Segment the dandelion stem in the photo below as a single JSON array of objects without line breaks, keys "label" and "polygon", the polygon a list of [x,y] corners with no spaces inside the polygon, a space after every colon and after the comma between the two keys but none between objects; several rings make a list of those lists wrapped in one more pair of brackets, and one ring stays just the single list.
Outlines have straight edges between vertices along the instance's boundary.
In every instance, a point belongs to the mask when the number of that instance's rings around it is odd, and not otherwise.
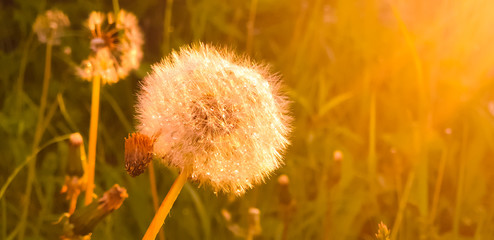
[{"label": "dandelion stem", "polygon": [[164,33],[163,39],[162,50],[163,54],[168,54],[170,50],[170,44],[171,24],[172,10],[173,4],[173,0],[167,0],[166,2],[166,6],[164,20],[164,28],[163,35]]},{"label": "dandelion stem", "polygon": [[71,197],[70,202],[68,213],[71,214],[73,214],[76,208],[78,194],[76,195]]},{"label": "dandelion stem", "polygon": [[467,125],[465,125],[463,131],[463,136],[461,144],[461,155],[459,159],[458,179],[458,183],[456,195],[455,204],[453,223],[453,229],[454,239],[460,239],[460,235],[459,228],[462,211],[463,197],[465,189],[465,185],[466,169],[467,166],[466,161],[467,158],[464,153],[468,151],[467,147],[468,141],[468,132],[469,130]]},{"label": "dandelion stem", "polygon": [[253,38],[254,29],[256,12],[257,10],[257,0],[251,0],[250,10],[249,14],[249,18],[247,24],[247,32],[246,47],[246,51],[249,55],[252,52]]},{"label": "dandelion stem", "polygon": [[19,70],[19,74],[16,87],[16,97],[15,110],[16,112],[14,116],[18,117],[20,113],[21,111],[22,113],[21,107],[22,109],[22,96],[24,79],[25,71],[27,64],[29,52],[31,45],[32,41],[34,38],[34,32],[31,31],[31,32],[26,43],[25,43],[23,52],[22,56]]},{"label": "dandelion stem", "polygon": [[165,220],[173,204],[178,196],[186,181],[188,177],[188,171],[183,170],[179,175],[171,187],[160,207],[155,215],[144,236],[142,240],[150,240],[155,239]]},{"label": "dandelion stem", "polygon": [[[152,161],[149,165],[149,176],[151,192],[153,203],[153,205],[156,213],[159,209],[158,202],[158,196],[157,192],[155,175],[154,166]],[[165,240],[164,230],[162,228],[159,233],[159,239],[161,240]]]},{"label": "dandelion stem", "polygon": [[430,213],[430,224],[433,225],[437,210],[439,202],[439,198],[441,193],[442,184],[444,176],[445,169],[448,156],[447,149],[445,148],[440,159],[439,168],[433,195],[432,206]]},{"label": "dandelion stem", "polygon": [[96,154],[97,133],[98,125],[99,107],[100,89],[101,85],[100,80],[100,76],[96,75],[93,80],[92,96],[91,109],[90,126],[89,139],[87,175],[87,186],[85,198],[85,205],[89,205],[92,201],[94,189],[95,162]]},{"label": "dandelion stem", "polygon": [[396,240],[398,236],[399,230],[401,226],[405,212],[406,205],[407,205],[410,193],[413,186],[414,181],[415,181],[416,170],[415,168],[408,176],[405,188],[402,196],[399,203],[398,210],[393,226],[394,226],[392,230],[390,239],[392,240]]},{"label": "dandelion stem", "polygon": [[[32,149],[33,155],[37,150],[43,134],[44,130],[43,126],[44,120],[44,115],[46,108],[48,91],[51,73],[51,66],[53,39],[53,34],[50,34],[46,44],[45,64],[41,97],[40,101],[40,105],[34,137]],[[36,158],[35,154],[32,160],[28,166],[28,173],[26,185],[26,189],[24,199],[24,204],[22,213],[20,221],[19,238],[17,238],[23,240],[25,231],[27,217],[30,204],[31,197],[32,187],[36,172]]]},{"label": "dandelion stem", "polygon": [[112,0],[112,3],[115,16],[117,17],[120,10],[119,4],[118,0]]},{"label": "dandelion stem", "polygon": [[377,162],[376,161],[376,90],[374,89],[371,93],[370,105],[369,128],[369,134],[368,157],[368,172],[369,180],[371,188],[371,192],[373,199],[375,196],[375,191],[374,184],[376,181]]}]

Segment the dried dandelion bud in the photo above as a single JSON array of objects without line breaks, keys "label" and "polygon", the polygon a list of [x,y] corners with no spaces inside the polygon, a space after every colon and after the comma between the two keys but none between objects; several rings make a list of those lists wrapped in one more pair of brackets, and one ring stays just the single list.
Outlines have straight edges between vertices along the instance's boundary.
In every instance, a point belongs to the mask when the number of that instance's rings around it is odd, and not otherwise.
[{"label": "dried dandelion bud", "polygon": [[333,158],[335,162],[338,162],[343,160],[343,153],[339,150],[335,150],[333,153]]},{"label": "dried dandelion bud", "polygon": [[283,206],[289,206],[292,202],[292,197],[289,190],[289,179],[287,175],[283,174],[278,178],[279,188],[279,197],[280,205]]},{"label": "dried dandelion bud", "polygon": [[83,140],[81,134],[77,132],[70,135],[69,142],[68,160],[66,168],[66,175],[73,176],[78,176],[78,177],[82,176],[84,172],[83,169],[81,158],[80,146],[83,142]]},{"label": "dried dandelion bud", "polygon": [[130,175],[134,177],[139,175],[143,173],[146,168],[147,168],[153,157],[153,145],[154,141],[149,137],[143,134],[137,133],[132,133],[129,137],[125,139],[125,166],[126,170]]},{"label": "dried dandelion bud", "polygon": [[260,222],[260,210],[257,208],[249,208],[248,212],[249,214],[249,227],[248,234],[252,236],[255,236],[261,234],[262,230]]},{"label": "dried dandelion bud", "polygon": [[73,215],[71,215],[69,219],[69,223],[72,227],[71,226],[72,233],[65,235],[75,235],[84,236],[92,232],[95,226],[105,217],[112,212],[120,207],[123,202],[128,196],[126,189],[121,187],[116,183],[112,188],[105,192],[103,196],[98,201],[94,201],[90,204],[82,208],[75,211]]},{"label": "dried dandelion bud", "polygon": [[230,212],[228,210],[224,209],[222,209],[221,212],[221,214],[223,217],[227,222],[231,222],[232,221],[232,217]]},{"label": "dried dandelion bud", "polygon": [[92,54],[85,60],[77,70],[80,77],[86,80],[90,81],[96,76],[100,76],[103,83],[114,83],[121,79],[125,78],[131,70],[139,67],[142,56],[142,50],[143,38],[137,19],[134,15],[123,10],[120,10],[117,16],[112,13],[105,14],[100,12],[92,12],[87,22],[87,26],[91,33],[90,47]]},{"label": "dried dandelion bud", "polygon": [[381,221],[378,226],[378,233],[376,235],[376,239],[379,240],[389,240],[390,238],[390,232],[387,226]]},{"label": "dried dandelion bud", "polygon": [[182,48],[179,52],[175,52],[158,64],[154,65],[151,74],[145,78],[138,96],[137,115],[139,132],[149,136],[156,136],[154,151],[165,163],[182,169],[191,168],[191,178],[203,184],[209,184],[217,191],[231,192],[241,194],[261,181],[282,164],[281,154],[288,144],[287,136],[290,130],[286,98],[280,94],[280,86],[278,77],[268,73],[266,68],[255,64],[246,59],[237,57],[225,50],[220,50],[208,45],[199,44],[194,46]]},{"label": "dried dandelion bud", "polygon": [[86,186],[85,178],[82,177],[84,173],[81,156],[81,146],[83,143],[83,139],[80,133],[77,132],[70,135],[69,141],[68,154],[68,159],[66,167],[65,183],[62,188],[60,192],[66,194],[66,199],[70,201],[70,204],[68,212],[70,215],[74,212],[77,203],[77,199],[81,192],[85,190]]},{"label": "dried dandelion bud", "polygon": [[56,45],[60,44],[60,39],[62,36],[65,28],[71,24],[68,18],[62,11],[56,10],[47,10],[43,15],[38,15],[33,25],[33,31],[36,32],[39,41],[46,44],[51,37],[52,45]]},{"label": "dried dandelion bud", "polygon": [[289,177],[285,174],[281,175],[278,178],[278,183],[282,186],[288,186],[289,182]]}]

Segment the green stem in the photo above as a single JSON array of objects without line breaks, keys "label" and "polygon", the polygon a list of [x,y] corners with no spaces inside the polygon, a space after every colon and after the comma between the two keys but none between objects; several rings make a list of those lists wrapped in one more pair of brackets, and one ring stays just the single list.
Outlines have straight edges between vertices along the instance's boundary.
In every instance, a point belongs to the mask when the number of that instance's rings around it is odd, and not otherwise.
[{"label": "green stem", "polygon": [[251,54],[252,50],[253,41],[253,37],[255,22],[255,18],[257,10],[257,0],[251,0],[251,2],[249,14],[249,18],[247,24],[247,33],[246,46],[246,50],[247,54]]},{"label": "green stem", "polygon": [[24,166],[31,162],[34,157],[42,150],[48,146],[54,143],[60,142],[70,138],[70,134],[66,135],[62,136],[56,137],[49,141],[39,148],[29,156],[27,157],[25,161],[15,168],[14,170],[9,176],[4,184],[0,190],[0,198],[1,200],[4,195],[6,191],[6,190],[10,184],[16,176]]},{"label": "green stem", "polygon": [[[368,162],[368,169],[369,179],[370,185],[372,189],[371,193],[374,194],[374,182],[376,182],[376,171],[377,166],[376,159],[376,90],[372,90],[371,94],[370,105],[369,127],[369,131]],[[375,195],[372,196],[375,197]]]},{"label": "green stem", "polygon": [[154,240],[159,231],[163,225],[166,218],[170,210],[178,196],[181,190],[185,184],[189,175],[188,171],[185,168],[179,175],[173,184],[155,215],[142,240]]},{"label": "green stem", "polygon": [[113,7],[115,16],[118,16],[119,10],[120,12],[119,4],[118,0],[112,0]]},{"label": "green stem", "polygon": [[[47,101],[48,90],[49,86],[51,73],[52,45],[52,37],[51,33],[46,44],[45,64],[43,81],[42,92],[40,101],[40,105],[34,137],[34,140],[32,149],[32,153],[34,153],[38,147],[44,132],[43,129],[44,117]],[[23,209],[20,221],[19,239],[21,240],[24,239],[25,230],[28,213],[30,204],[32,188],[32,184],[36,174],[36,156],[34,156],[32,161],[29,163],[25,194],[24,198]]]},{"label": "green stem", "polygon": [[404,191],[399,203],[399,208],[393,226],[390,239],[392,240],[396,240],[398,235],[399,230],[402,222],[405,211],[408,201],[411,190],[415,179],[416,170],[414,169],[409,175],[407,181]]},{"label": "green stem", "polygon": [[433,199],[432,199],[430,215],[429,220],[431,225],[433,225],[435,219],[440,197],[442,185],[447,159],[448,158],[447,147],[444,147],[444,149],[441,157],[440,160],[439,166],[438,173],[434,190]]},{"label": "green stem", "polygon": [[460,163],[459,164],[459,170],[458,185],[456,195],[456,200],[454,214],[453,229],[454,239],[460,239],[459,227],[461,214],[462,214],[462,206],[464,191],[465,178],[467,165],[466,162],[465,152],[467,152],[468,134],[468,127],[464,126],[462,146],[461,147],[461,156],[459,159]]},{"label": "green stem", "polygon": [[[159,208],[158,196],[157,192],[155,175],[154,166],[152,161],[149,165],[149,177],[151,192],[153,203],[154,208],[155,212],[157,212]],[[163,228],[162,227],[159,233],[159,239],[161,240],[165,240],[165,236]]]},{"label": "green stem", "polygon": [[34,34],[35,33],[31,32],[25,45],[23,50],[19,71],[19,75],[17,80],[16,91],[15,113],[14,116],[18,117],[19,115],[22,111],[22,97],[24,78],[25,71],[27,64],[27,63],[30,47],[34,38]]},{"label": "green stem", "polygon": [[2,239],[6,239],[7,237],[7,216],[6,205],[6,201],[7,200],[3,199],[1,201],[1,210],[2,220],[1,235]]},{"label": "green stem", "polygon": [[167,55],[170,50],[170,44],[171,24],[172,10],[173,4],[173,0],[167,0],[166,2],[166,6],[164,20],[163,42],[162,49],[162,53]]}]

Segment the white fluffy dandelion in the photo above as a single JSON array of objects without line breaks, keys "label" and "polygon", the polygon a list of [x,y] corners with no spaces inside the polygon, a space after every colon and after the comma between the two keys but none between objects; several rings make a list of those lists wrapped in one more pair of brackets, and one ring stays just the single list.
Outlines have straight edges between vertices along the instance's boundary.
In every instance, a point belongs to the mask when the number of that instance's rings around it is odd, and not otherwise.
[{"label": "white fluffy dandelion", "polygon": [[216,190],[241,194],[261,181],[282,164],[281,154],[289,142],[287,138],[290,120],[287,107],[288,103],[285,97],[281,95],[279,79],[276,75],[270,74],[265,66],[255,64],[245,58],[238,57],[223,49],[218,49],[208,45],[198,44],[191,47],[185,47],[167,57],[160,63],[153,66],[153,70],[144,80],[138,96],[137,115],[139,133],[153,138],[154,144],[153,152],[168,165],[190,170],[190,178],[201,183],[209,184]]}]

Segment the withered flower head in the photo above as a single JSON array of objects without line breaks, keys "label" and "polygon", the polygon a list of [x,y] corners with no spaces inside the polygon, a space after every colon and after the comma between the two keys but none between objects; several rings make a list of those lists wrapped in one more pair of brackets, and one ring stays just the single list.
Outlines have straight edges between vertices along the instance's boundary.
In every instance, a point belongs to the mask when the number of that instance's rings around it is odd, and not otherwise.
[{"label": "withered flower head", "polygon": [[288,144],[287,136],[290,130],[287,106],[288,102],[280,93],[278,77],[268,73],[267,68],[253,63],[246,59],[208,45],[199,44],[191,47],[186,47],[164,59],[158,64],[154,65],[151,74],[145,78],[138,96],[137,117],[140,123],[137,127],[140,133],[149,136],[155,136],[154,153],[167,164],[183,169],[190,169],[192,180],[211,185],[214,189],[241,194],[261,181],[282,164],[281,154]]},{"label": "withered flower head", "polygon": [[91,233],[96,225],[104,218],[122,205],[124,200],[129,197],[126,189],[115,184],[112,188],[106,191],[103,195],[98,201],[94,201],[90,204],[81,208],[77,209],[69,218],[64,230],[65,239],[74,239],[71,237],[85,236]]},{"label": "withered flower head", "polygon": [[138,69],[142,56],[142,50],[143,38],[137,19],[134,15],[123,10],[120,10],[117,16],[113,13],[106,14],[99,12],[92,12],[87,22],[87,26],[91,33],[90,48],[92,52],[88,59],[84,60],[81,65],[77,70],[81,78],[90,81],[96,76],[101,77],[103,83],[114,83],[121,79],[125,78],[132,69]]},{"label": "withered flower head", "polygon": [[56,10],[47,10],[43,15],[38,15],[33,25],[33,31],[36,32],[39,41],[43,43],[47,43],[47,42],[51,36],[52,44],[56,45],[60,44],[60,39],[63,34],[63,29],[71,24],[68,18],[62,11]]},{"label": "withered flower head", "polygon": [[145,135],[138,133],[133,133],[131,136],[129,133],[129,137],[125,141],[125,166],[126,170],[130,175],[134,177],[139,175],[144,172],[147,167],[151,161],[153,157],[153,140],[149,137]]}]

